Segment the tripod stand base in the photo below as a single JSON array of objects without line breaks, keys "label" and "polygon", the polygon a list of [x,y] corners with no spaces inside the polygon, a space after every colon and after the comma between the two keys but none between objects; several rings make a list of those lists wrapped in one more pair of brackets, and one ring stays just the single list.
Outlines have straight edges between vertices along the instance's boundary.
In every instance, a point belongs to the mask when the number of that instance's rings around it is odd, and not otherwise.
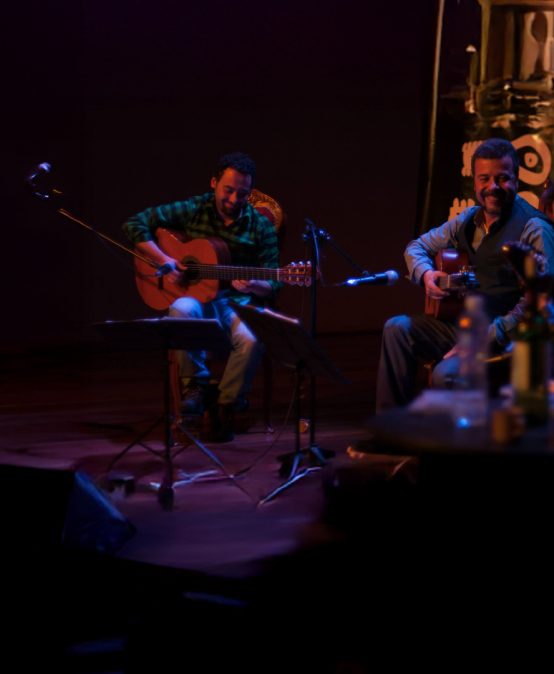
[{"label": "tripod stand base", "polygon": [[263,498],[259,500],[258,505],[262,505],[270,501],[286,489],[294,484],[299,480],[307,476],[311,473],[316,471],[321,470],[321,466],[316,466],[314,467],[306,468],[296,473],[285,482],[272,491]]},{"label": "tripod stand base", "polygon": [[[207,479],[214,479],[215,476],[219,476],[222,479],[229,479],[225,476],[221,475],[218,470],[208,470],[195,473],[187,473],[181,470],[177,470],[177,476],[179,479],[173,481],[172,487],[176,488],[190,484],[196,481]],[[155,491],[159,491],[162,487],[162,483],[153,481],[149,482],[149,488]]]},{"label": "tripod stand base", "polygon": [[323,467],[326,463],[327,459],[331,458],[336,454],[332,451],[323,449],[315,445],[301,450],[281,455],[277,457],[281,464],[279,471],[280,476],[290,478],[296,474],[298,467],[304,464],[310,467]]}]

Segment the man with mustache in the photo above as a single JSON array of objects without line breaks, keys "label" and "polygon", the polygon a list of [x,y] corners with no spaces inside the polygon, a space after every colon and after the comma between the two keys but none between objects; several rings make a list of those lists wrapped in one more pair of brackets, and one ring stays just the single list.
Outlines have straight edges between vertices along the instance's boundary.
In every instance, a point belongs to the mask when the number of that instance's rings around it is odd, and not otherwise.
[{"label": "man with mustache", "polygon": [[[541,212],[517,195],[519,161],[514,146],[507,140],[492,138],[480,143],[472,158],[472,171],[476,198],[479,205],[470,207],[451,220],[410,242],[404,251],[410,280],[423,286],[428,297],[439,300],[449,294],[437,285],[438,279],[446,273],[435,269],[434,260],[438,252],[447,248],[455,248],[467,254],[480,285],[479,291],[484,297],[486,310],[490,319],[489,336],[492,351],[499,353],[507,347],[522,316],[524,304],[518,279],[501,250],[503,243],[518,240],[529,245],[546,256],[546,273],[554,273],[554,224]],[[456,324],[430,315],[392,317],[384,326],[378,372],[376,408],[378,412],[388,408],[408,404],[414,396],[418,360],[438,362],[433,372],[433,386],[442,387],[457,374],[459,363],[456,344]]]},{"label": "man with mustache", "polygon": [[[164,283],[179,285],[184,269],[180,261],[170,256],[156,244],[156,230],[160,227],[183,232],[192,239],[217,237],[225,243],[231,256],[231,264],[239,266],[278,268],[278,243],[276,230],[272,222],[257,211],[248,201],[255,180],[256,166],[252,158],[242,152],[234,152],[220,158],[210,180],[211,192],[181,201],[149,208],[129,218],[123,226],[126,235],[135,245],[139,252],[171,271],[164,276]],[[232,440],[234,436],[234,412],[246,409],[247,403],[246,394],[249,390],[259,358],[260,352],[255,337],[233,310],[233,303],[256,303],[261,298],[268,298],[281,284],[273,280],[232,280],[229,288],[222,288],[213,301],[202,304],[195,298],[184,296],[175,300],[169,309],[170,316],[185,318],[217,318],[229,335],[232,349],[219,385],[217,405],[212,410],[213,440],[221,442]],[[202,414],[207,404],[206,395],[210,376],[204,352],[180,352],[180,368],[184,389],[182,410],[184,414]]]}]

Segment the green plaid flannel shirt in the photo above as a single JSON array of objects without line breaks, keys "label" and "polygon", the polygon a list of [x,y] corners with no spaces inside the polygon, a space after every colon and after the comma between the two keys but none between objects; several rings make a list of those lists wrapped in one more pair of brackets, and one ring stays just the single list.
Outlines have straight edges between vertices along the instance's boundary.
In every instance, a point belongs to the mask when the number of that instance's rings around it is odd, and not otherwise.
[{"label": "green plaid flannel shirt", "polygon": [[[156,239],[155,231],[159,227],[181,231],[191,238],[217,237],[224,241],[229,248],[232,264],[240,266],[275,268],[279,267],[279,257],[277,233],[273,224],[250,205],[246,204],[240,217],[229,226],[225,226],[216,209],[213,193],[209,192],[203,195],[192,197],[186,200],[149,208],[129,218],[123,225],[123,230],[133,244]],[[249,301],[249,296],[230,289],[229,293],[232,298],[242,304]],[[270,280],[273,292],[283,285],[279,282]]]}]

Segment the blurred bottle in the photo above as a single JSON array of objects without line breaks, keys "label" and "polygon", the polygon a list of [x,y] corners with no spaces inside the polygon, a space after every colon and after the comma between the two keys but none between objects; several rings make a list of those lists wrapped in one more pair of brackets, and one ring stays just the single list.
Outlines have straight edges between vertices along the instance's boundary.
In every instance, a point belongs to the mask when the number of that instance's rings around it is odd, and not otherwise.
[{"label": "blurred bottle", "polygon": [[511,370],[511,382],[514,404],[523,410],[527,425],[535,425],[547,423],[549,410],[549,382],[552,364],[551,349],[551,328],[548,314],[548,295],[543,291],[544,277],[540,272],[534,255],[530,254],[526,257],[524,266],[525,284],[525,299],[526,303],[524,315],[518,325],[514,343]]},{"label": "blurred bottle", "polygon": [[454,402],[452,411],[455,425],[460,428],[480,427],[486,425],[488,417],[488,397],[487,360],[489,353],[489,338],[488,334],[490,321],[484,309],[484,304],[482,296],[473,294],[466,296],[463,311],[458,321],[458,354],[460,362],[459,373],[454,383]]}]

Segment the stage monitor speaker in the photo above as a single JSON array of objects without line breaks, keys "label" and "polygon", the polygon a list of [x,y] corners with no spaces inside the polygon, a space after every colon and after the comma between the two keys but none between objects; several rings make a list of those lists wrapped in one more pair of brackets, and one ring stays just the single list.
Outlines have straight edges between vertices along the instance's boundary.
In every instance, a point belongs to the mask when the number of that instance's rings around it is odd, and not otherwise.
[{"label": "stage monitor speaker", "polygon": [[13,544],[12,550],[19,551],[52,552],[66,548],[79,549],[111,554],[115,552],[135,534],[135,527],[114,506],[109,499],[84,472],[68,469],[2,464],[0,468],[0,501],[4,524],[3,538]]}]

